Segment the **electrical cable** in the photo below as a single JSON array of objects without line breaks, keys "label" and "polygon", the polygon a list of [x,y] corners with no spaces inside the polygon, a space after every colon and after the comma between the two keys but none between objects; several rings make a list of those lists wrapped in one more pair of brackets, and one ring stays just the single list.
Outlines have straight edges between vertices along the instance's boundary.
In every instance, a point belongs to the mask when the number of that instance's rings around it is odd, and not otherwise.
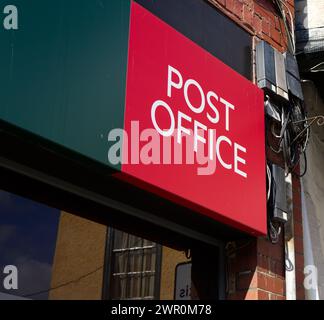
[{"label": "electrical cable", "polygon": [[289,257],[288,252],[288,244],[285,240],[285,269],[288,271],[292,271],[294,270],[294,266],[292,262]]},{"label": "electrical cable", "polygon": [[268,164],[267,163],[267,168],[268,184],[267,200],[268,201],[269,201],[271,193],[272,181],[271,182],[272,178],[271,171]]},{"label": "electrical cable", "polygon": [[[321,62],[317,64],[309,69],[309,71],[314,73],[317,72],[324,72],[324,62]],[[317,69],[317,68],[321,66],[323,68]]]},{"label": "electrical cable", "polygon": [[[285,165],[285,171],[287,175],[295,170],[300,161],[302,153],[306,159],[306,149],[308,144],[310,133],[310,124],[307,120],[307,115],[301,101],[300,101],[292,96],[290,98],[291,103],[285,107],[281,106],[280,117],[280,133],[278,134],[275,129],[275,124],[279,122],[274,121],[271,126],[271,133],[278,141],[278,149],[271,145],[267,138],[267,144],[273,152],[278,154],[282,152]],[[307,171],[307,164],[305,168]],[[307,172],[305,171],[302,175],[303,175]]]},{"label": "electrical cable", "polygon": [[[290,9],[286,3],[282,0],[273,0],[273,1],[279,10],[282,17],[287,35],[288,41],[288,46],[292,54],[295,55],[296,49],[295,38],[294,27],[294,23],[293,16]],[[283,6],[285,7],[288,13],[290,20],[290,31],[287,22],[286,14],[284,8],[283,10]]]},{"label": "electrical cable", "polygon": [[[271,218],[269,217],[268,223],[269,225],[269,237],[272,244],[274,244],[278,243],[280,234],[282,229],[280,223],[277,229],[276,228],[273,223]],[[271,190],[269,187],[269,189],[271,193],[268,202],[271,198],[272,202],[271,204],[267,204],[271,207],[272,211],[275,207],[276,191],[276,183],[272,176],[271,179]],[[271,171],[269,167],[270,172],[271,174]],[[267,167],[268,169],[268,164]],[[271,196],[272,194],[272,198]]]},{"label": "electrical cable", "polygon": [[[306,172],[307,172],[307,168],[308,164],[307,163],[307,159],[306,152],[303,152],[304,158],[304,170],[302,174],[298,174],[294,172],[294,176],[295,175],[299,178],[303,178],[301,177],[305,176]],[[294,171],[297,166],[300,162],[300,160],[295,166],[293,170]]]},{"label": "electrical cable", "polygon": [[[306,148],[308,144],[310,133],[310,126],[307,120],[307,115],[303,106],[302,106],[300,101],[291,97],[292,102],[293,102],[292,106],[293,110],[291,119],[291,123],[288,130],[289,136],[291,141],[287,147],[292,153],[291,159],[289,165],[290,172],[294,172],[295,168],[296,168],[300,161],[301,155],[303,154],[306,160]],[[306,164],[305,169],[303,176],[306,172],[307,168],[307,162]]]},{"label": "electrical cable", "polygon": [[279,240],[279,238],[281,231],[281,226],[279,225],[277,230],[270,219],[269,223],[270,227],[270,233],[269,231],[270,239],[272,244],[277,244]]},{"label": "electrical cable", "polygon": [[40,290],[40,291],[28,294],[22,295],[22,297],[30,297],[41,294],[46,293],[51,291],[77,282],[97,272],[101,269],[103,269],[103,265],[94,270],[79,277],[75,279],[61,284],[54,287],[48,288],[50,289]]},{"label": "electrical cable", "polygon": [[[278,153],[282,152],[285,166],[285,174],[293,173],[298,176],[301,177],[305,175],[307,171],[307,163],[306,148],[309,140],[311,123],[308,123],[305,109],[301,101],[291,96],[289,100],[291,103],[285,107],[281,106],[280,117],[280,122],[275,122],[272,124],[271,131],[272,135],[278,140],[279,147],[277,150],[269,144],[268,138],[267,143],[274,152]],[[269,216],[268,224],[269,236],[270,240],[273,244],[278,243],[280,234],[282,230],[281,222],[275,221]],[[273,210],[275,208],[276,190],[276,182],[271,176],[271,171],[267,163],[267,174],[269,188],[267,194],[268,203],[272,198],[272,203],[267,205]],[[302,174],[299,175],[294,171],[300,162],[302,155],[304,158],[304,169]],[[279,135],[277,132],[279,131],[274,129],[274,123],[279,123],[281,126]]]},{"label": "electrical cable", "polygon": [[293,16],[289,7],[283,0],[279,0],[282,5],[286,8],[290,18],[290,25],[291,35],[293,46],[293,54],[295,54],[296,50],[295,38],[294,23]]},{"label": "electrical cable", "polygon": [[[103,269],[104,266],[103,265],[99,267],[90,272],[83,275],[73,280],[71,280],[53,287],[35,292],[33,293],[22,295],[22,297],[30,297],[45,293],[58,289],[79,281],[97,272],[101,269]],[[140,238],[133,244],[137,245],[137,243],[143,239],[141,238]],[[128,252],[124,251],[126,252],[121,252],[120,255],[126,254]],[[128,257],[127,255],[126,264],[128,264]],[[126,235],[128,235],[127,239],[127,243],[129,241],[128,236],[129,238],[129,234]]]}]

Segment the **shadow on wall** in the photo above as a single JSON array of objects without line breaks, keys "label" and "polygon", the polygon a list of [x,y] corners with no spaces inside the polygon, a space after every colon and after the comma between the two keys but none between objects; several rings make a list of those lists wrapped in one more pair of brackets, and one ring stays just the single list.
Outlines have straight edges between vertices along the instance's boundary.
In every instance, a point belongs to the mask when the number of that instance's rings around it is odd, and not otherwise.
[{"label": "shadow on wall", "polygon": [[[304,188],[305,200],[307,219],[304,218],[303,224],[304,230],[305,265],[314,264],[318,270],[318,289],[319,299],[324,299],[324,211],[324,127],[313,125],[311,128],[311,133],[309,143],[307,149],[307,172],[302,180]],[[324,103],[319,93],[318,87],[316,87],[312,81],[305,81],[303,84],[303,89],[306,107],[309,117],[324,114]],[[306,297],[313,298],[310,296],[311,292],[306,292]]]}]

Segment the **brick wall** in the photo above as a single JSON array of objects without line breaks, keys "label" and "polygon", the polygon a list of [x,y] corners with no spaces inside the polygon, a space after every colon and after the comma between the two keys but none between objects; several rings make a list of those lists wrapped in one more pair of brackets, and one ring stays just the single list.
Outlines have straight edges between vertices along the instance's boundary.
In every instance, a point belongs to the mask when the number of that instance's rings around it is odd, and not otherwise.
[{"label": "brick wall", "polygon": [[[284,236],[282,231],[278,244],[273,244],[266,238],[262,238],[238,241],[230,244],[227,253],[227,272],[228,276],[227,287],[227,295],[228,299],[278,300],[285,299],[285,259]],[[277,49],[282,52],[287,51],[287,38],[283,21],[280,13],[272,0],[208,0],[216,7],[256,38],[264,40]],[[304,264],[301,208],[300,185],[298,176],[293,176],[293,206],[294,224],[293,229],[294,233],[296,273],[296,291],[297,299],[304,299],[303,278],[304,280],[303,268]],[[288,0],[284,2],[289,7],[292,14],[294,15],[294,0]],[[280,159],[272,159],[278,163]]]},{"label": "brick wall", "polygon": [[[209,0],[209,1],[242,27],[251,34],[270,43],[274,47],[281,51],[285,51],[287,46],[287,39],[283,21],[280,14],[272,0]],[[285,0],[286,5],[290,8],[292,14],[294,15],[294,0]]]},{"label": "brick wall", "polygon": [[276,245],[264,238],[249,240],[244,240],[247,245],[242,241],[236,242],[237,250],[233,253],[228,253],[227,265],[228,281],[227,287],[228,295],[228,299],[233,300],[241,299],[252,300],[281,300],[285,299],[285,279],[284,256],[284,248],[283,237],[282,234],[280,240]]}]

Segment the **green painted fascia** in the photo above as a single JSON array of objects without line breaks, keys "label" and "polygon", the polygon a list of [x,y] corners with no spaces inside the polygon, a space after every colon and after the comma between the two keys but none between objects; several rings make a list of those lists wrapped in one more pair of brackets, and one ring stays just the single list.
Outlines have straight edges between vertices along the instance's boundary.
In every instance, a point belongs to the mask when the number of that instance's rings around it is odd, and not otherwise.
[{"label": "green painted fascia", "polygon": [[129,30],[130,0],[102,0],[98,1],[78,0],[27,0],[9,1],[18,8],[18,30],[5,30],[0,24],[0,119],[62,146],[82,155],[120,170],[120,165],[113,166],[108,162],[107,155],[109,147],[108,132],[115,128],[123,128]]}]

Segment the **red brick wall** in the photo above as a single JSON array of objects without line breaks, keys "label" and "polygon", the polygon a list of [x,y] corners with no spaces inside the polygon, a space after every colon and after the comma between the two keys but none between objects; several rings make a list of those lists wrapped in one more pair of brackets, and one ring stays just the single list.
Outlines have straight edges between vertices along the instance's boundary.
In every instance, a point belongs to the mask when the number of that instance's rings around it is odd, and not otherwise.
[{"label": "red brick wall", "polygon": [[[227,251],[227,273],[228,277],[227,286],[227,295],[228,299],[245,299],[274,300],[285,299],[285,261],[284,234],[282,233],[278,244],[273,244],[265,238],[238,241],[230,244]],[[216,7],[256,38],[264,40],[277,49],[282,52],[287,51],[287,38],[282,17],[272,0],[208,0]],[[303,278],[304,280],[303,268],[304,264],[300,188],[299,178],[293,175],[293,205],[295,246],[296,280],[297,299],[304,299]],[[285,0],[286,4],[294,16],[294,0]]]},{"label": "red brick wall", "polygon": [[[274,47],[281,51],[285,51],[287,44],[287,39],[283,22],[280,14],[276,8],[272,0],[208,0],[221,10],[225,14],[228,16],[251,34],[270,43]],[[291,9],[291,13],[294,14],[294,0],[285,0],[287,6]]]},{"label": "red brick wall", "polygon": [[[284,249],[283,238],[282,235],[278,244],[273,244],[266,239],[262,238],[257,239],[240,241],[236,243],[237,251],[229,250],[227,260],[228,287],[227,285],[228,299],[233,300],[233,299],[260,300],[280,300],[285,299],[285,278],[284,255]],[[245,244],[249,241],[248,245]]]}]

